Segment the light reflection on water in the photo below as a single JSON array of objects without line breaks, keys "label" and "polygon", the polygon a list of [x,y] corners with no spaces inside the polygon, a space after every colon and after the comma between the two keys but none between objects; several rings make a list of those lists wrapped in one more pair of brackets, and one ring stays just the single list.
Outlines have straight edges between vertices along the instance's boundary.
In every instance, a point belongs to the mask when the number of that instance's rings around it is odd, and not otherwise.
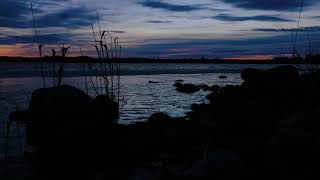
[{"label": "light reflection on water", "polygon": [[[122,110],[120,123],[127,123],[131,121],[141,121],[145,120],[152,114],[156,112],[163,112],[168,114],[173,117],[184,116],[186,112],[190,111],[191,104],[203,102],[208,92],[199,91],[199,93],[190,94],[178,93],[173,85],[175,81],[180,79],[185,80],[185,83],[216,85],[239,84],[242,82],[240,75],[242,70],[249,67],[254,68],[266,69],[279,65],[232,65],[216,64],[212,65],[200,64],[141,64],[137,65],[133,64],[123,64],[121,70],[127,76],[121,76],[121,86]],[[4,139],[6,132],[6,125],[8,118],[8,113],[17,110],[27,109],[33,91],[38,88],[42,87],[42,80],[39,76],[39,64],[33,63],[0,63],[0,160],[4,155]],[[76,87],[85,90],[84,77],[78,76],[82,74],[83,65],[75,64],[67,64],[65,70],[68,77],[64,78],[64,84],[68,84]],[[18,155],[23,155],[17,146],[18,146],[22,139],[13,137],[17,134],[17,129],[14,125],[11,131],[10,138],[9,151],[13,159],[18,160]],[[219,75],[226,75],[229,79],[219,79]],[[94,95],[93,89],[89,89],[89,94]],[[47,77],[47,84],[50,84],[51,79]],[[149,83],[149,81],[160,82],[156,84]],[[23,128],[19,134],[23,134]]]},{"label": "light reflection on water", "polygon": [[[127,124],[133,121],[142,121],[147,120],[150,115],[157,112],[163,112],[173,117],[184,116],[186,112],[190,111],[191,104],[196,103],[203,103],[208,92],[201,91],[193,94],[178,93],[173,85],[176,80],[184,79],[186,83],[216,85],[237,84],[241,83],[240,73],[233,74],[219,73],[216,74],[186,74],[164,75],[146,75],[124,76],[121,77],[121,99],[124,99],[121,103],[121,116],[119,123]],[[42,87],[42,78],[36,77],[30,77],[24,78],[17,77],[13,78],[0,78],[0,135],[0,159],[3,158],[5,150],[4,148],[5,140],[7,118],[9,113],[16,110],[20,110],[28,108],[29,100],[30,102],[32,92],[38,88]],[[20,130],[20,135],[24,135],[24,128],[20,129],[16,128],[16,126],[11,127],[9,150],[12,158],[16,159],[22,154],[18,147],[22,140],[16,136]],[[69,77],[64,79],[64,83],[85,90],[85,77]],[[225,75],[229,77],[228,79],[219,79],[219,75]],[[89,88],[89,94],[93,96],[94,94],[94,90]],[[149,83],[149,81],[160,82],[155,84]],[[47,83],[50,83],[50,78],[47,78]]]},{"label": "light reflection on water", "polygon": [[[163,112],[175,117],[182,116],[187,112],[188,112],[192,103],[202,103],[208,92],[199,91],[199,93],[189,94],[180,93],[176,91],[174,86],[175,80],[182,79],[187,83],[200,84],[216,85],[237,84],[241,83],[240,74],[224,74],[230,78],[222,80],[218,77],[223,74],[217,73],[219,74],[187,74],[181,75],[177,74],[173,75],[146,75],[124,76],[121,77],[121,99],[123,99],[121,103],[122,111],[120,122],[125,123],[128,121],[143,120],[147,119],[152,113],[159,112]],[[5,98],[1,104],[9,109],[10,112],[17,108],[22,109],[27,108],[32,92],[36,89],[42,86],[42,80],[38,77],[30,77],[26,78],[9,78],[1,79],[1,89],[0,98]],[[69,77],[64,79],[64,84],[72,85],[85,91],[85,84],[84,77]],[[93,88],[89,88],[89,94],[94,96]],[[149,81],[154,81],[159,83],[149,83]],[[47,82],[50,82],[51,78],[47,78]]]}]

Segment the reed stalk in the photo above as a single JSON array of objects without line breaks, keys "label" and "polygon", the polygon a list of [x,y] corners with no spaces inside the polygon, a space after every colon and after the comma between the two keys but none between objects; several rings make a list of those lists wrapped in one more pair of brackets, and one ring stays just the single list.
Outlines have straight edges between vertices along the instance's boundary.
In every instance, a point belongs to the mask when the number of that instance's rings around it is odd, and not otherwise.
[{"label": "reed stalk", "polygon": [[31,8],[32,20],[34,31],[34,33],[38,49],[40,62],[40,67],[41,75],[43,83],[43,87],[46,87],[46,83],[43,70],[42,53],[42,49],[43,45],[40,43],[37,29],[35,21],[34,13],[33,4],[31,1]]}]

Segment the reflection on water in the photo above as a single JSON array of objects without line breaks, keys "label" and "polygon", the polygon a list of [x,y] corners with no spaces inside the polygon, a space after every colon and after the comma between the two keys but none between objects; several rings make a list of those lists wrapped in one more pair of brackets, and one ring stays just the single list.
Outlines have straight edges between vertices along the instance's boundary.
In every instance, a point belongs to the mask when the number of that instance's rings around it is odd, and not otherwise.
[{"label": "reflection on water", "polygon": [[[240,77],[241,70],[250,67],[254,67],[262,69],[270,68],[276,65],[238,65],[174,64],[141,64],[137,65],[131,64],[124,64],[122,67],[122,73],[127,75],[121,77],[121,114],[120,123],[128,123],[134,121],[144,121],[152,114],[156,112],[163,112],[168,114],[173,117],[184,116],[186,112],[190,111],[190,107],[192,103],[203,103],[208,92],[201,91],[193,94],[178,93],[173,85],[176,80],[182,79],[186,83],[216,85],[223,86],[227,84],[240,84],[242,81]],[[8,113],[17,110],[21,110],[27,108],[33,91],[38,88],[42,87],[42,80],[39,76],[39,68],[37,63],[0,63],[0,160],[4,155],[4,139],[6,132],[6,125],[8,118]],[[66,66],[66,73],[68,77],[64,78],[64,84],[68,84],[76,87],[85,90],[85,78],[81,76],[81,70],[83,65],[74,65],[70,64]],[[17,127],[12,125],[10,136],[9,151],[13,160],[19,160],[18,155],[24,155],[18,147],[23,141],[15,136],[20,134]],[[222,75],[227,75],[228,79],[218,79]],[[89,95],[94,95],[94,90],[89,88]],[[47,84],[50,84],[51,79],[47,77]],[[160,82],[158,83],[149,83],[149,81]],[[20,135],[24,133],[22,127]]]},{"label": "reflection on water", "polygon": [[[146,75],[124,76],[121,77],[121,117],[119,122],[125,124],[134,121],[144,121],[152,114],[156,112],[163,112],[168,114],[173,117],[184,116],[186,112],[190,111],[190,107],[192,103],[203,103],[208,92],[201,91],[193,94],[178,93],[173,85],[176,80],[184,79],[186,83],[216,85],[237,84],[241,83],[240,74],[222,74],[227,76],[230,78],[222,80],[218,78],[222,73],[218,73],[216,74],[186,74],[164,75]],[[17,77],[15,78],[0,78],[1,87],[0,90],[0,147],[0,160],[4,155],[4,149],[6,129],[6,125],[8,118],[8,113],[17,110],[21,110],[27,108],[33,91],[42,86],[42,79],[38,77],[21,78]],[[15,136],[24,134],[24,128],[19,130],[14,124],[11,128],[9,149],[12,157],[16,160],[18,155],[21,155],[21,151],[19,147],[23,141]],[[69,77],[64,79],[64,84],[68,84],[79,88],[86,91],[84,77]],[[93,96],[94,94],[94,90],[89,88],[89,94]],[[149,81],[154,81],[160,83],[149,83]],[[47,78],[47,82],[49,82],[51,78]]]},{"label": "reflection on water", "polygon": [[[192,103],[200,103],[204,101],[207,93],[202,91],[194,94],[186,94],[177,92],[174,86],[175,80],[182,79],[187,83],[202,84],[214,85],[237,84],[241,82],[240,74],[225,74],[230,78],[223,80],[217,78],[222,74],[197,74],[177,75],[146,75],[126,76],[122,76],[121,81],[121,117],[120,122],[127,123],[127,121],[144,120],[148,118],[152,113],[159,112],[163,112],[175,117],[182,116],[189,110]],[[27,108],[32,92],[36,89],[42,86],[41,82],[41,78],[35,77],[36,78],[29,77],[31,78],[9,78],[1,79],[1,98],[5,98],[5,100],[1,101],[1,105],[7,107],[11,111],[17,109],[15,108],[22,109]],[[64,83],[77,87],[85,91],[85,84],[84,77],[69,77],[64,79]],[[89,89],[89,94],[94,96],[94,92],[93,89]],[[149,83],[149,81],[154,81],[160,83]],[[49,83],[50,78],[46,79]]]}]

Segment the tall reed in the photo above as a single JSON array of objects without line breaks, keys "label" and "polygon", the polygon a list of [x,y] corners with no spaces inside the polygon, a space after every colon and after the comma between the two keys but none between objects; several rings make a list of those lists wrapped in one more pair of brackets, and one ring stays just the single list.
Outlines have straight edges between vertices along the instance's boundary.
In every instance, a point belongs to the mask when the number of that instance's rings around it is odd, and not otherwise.
[{"label": "tall reed", "polygon": [[32,19],[34,31],[36,41],[38,49],[40,62],[41,75],[43,83],[43,87],[46,87],[46,81],[44,75],[43,69],[42,54],[42,49],[43,45],[40,43],[37,29],[35,21],[34,13],[33,4],[31,1],[31,9]]},{"label": "tall reed", "polygon": [[[101,29],[100,18],[97,12],[98,34],[96,32],[93,24],[92,27],[92,32],[94,41],[93,45],[98,57],[99,63],[98,62],[95,68],[92,63],[88,62],[88,68],[91,73],[89,76],[91,82],[92,88],[96,95],[106,95],[112,102],[116,102],[119,107],[112,107],[119,110],[120,98],[120,88],[121,90],[120,83],[121,80],[120,75],[120,63],[117,61],[121,58],[122,48],[119,42],[119,38],[114,36],[108,31]],[[93,80],[93,79],[95,79],[95,84]],[[99,34],[99,36],[96,35]]]}]

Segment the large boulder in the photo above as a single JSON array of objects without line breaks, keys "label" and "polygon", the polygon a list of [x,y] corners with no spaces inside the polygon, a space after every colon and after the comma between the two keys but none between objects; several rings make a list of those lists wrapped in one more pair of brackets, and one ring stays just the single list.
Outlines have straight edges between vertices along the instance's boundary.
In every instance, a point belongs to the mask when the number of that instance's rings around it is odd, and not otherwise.
[{"label": "large boulder", "polygon": [[300,79],[300,75],[298,70],[296,67],[289,65],[287,66],[281,66],[273,68],[269,70],[264,71],[263,75],[264,77],[265,83],[271,83],[276,85],[280,85],[284,86],[290,84],[295,83]]},{"label": "large boulder", "polygon": [[39,89],[33,92],[31,101],[28,109],[30,119],[27,124],[27,139],[29,144],[37,146],[47,142],[52,138],[56,136],[61,133],[67,126],[71,126],[79,122],[88,120],[90,116],[88,112],[92,98],[82,91],[73,87],[64,85],[59,87],[49,88],[45,88]]},{"label": "large boulder", "polygon": [[248,88],[251,92],[251,94],[256,94],[263,95],[266,97],[272,96],[272,97],[276,96],[280,99],[279,97],[286,97],[291,96],[298,92],[299,88],[301,84],[299,72],[296,67],[287,65],[289,66],[281,66],[277,67],[267,70],[263,71],[256,69],[247,69],[242,72],[241,76],[244,81],[243,86]]},{"label": "large boulder", "polygon": [[79,138],[87,132],[87,133],[99,131],[115,122],[115,120],[119,118],[119,106],[117,102],[112,101],[110,97],[105,95],[100,95],[93,99],[88,95],[79,89],[65,85],[64,86],[49,88],[42,88],[33,92],[29,107],[29,109],[24,111],[16,112],[10,114],[10,120],[24,122],[27,124],[26,129],[27,141],[29,145],[36,146],[49,145],[53,142],[63,141],[69,138]]},{"label": "large boulder", "polygon": [[293,113],[282,121],[276,129],[274,134],[270,140],[269,156],[267,158],[268,165],[276,171],[273,173],[279,174],[288,179],[310,179],[310,177],[318,176],[319,179],[318,167],[314,164],[317,164],[320,160],[320,153],[319,155],[320,147],[320,124],[319,120],[320,116],[320,108],[314,108],[316,109],[307,110],[303,112]]},{"label": "large boulder", "polygon": [[261,87],[261,91],[266,93],[273,97],[278,98],[276,99],[284,101],[284,103],[291,103],[291,101],[296,101],[294,100],[298,95],[299,92],[300,94],[301,85],[300,76],[299,72],[296,67],[292,66],[281,66],[268,70],[266,70],[263,74],[263,83]]},{"label": "large boulder", "polygon": [[249,68],[244,70],[241,75],[242,79],[245,81],[245,85],[254,86],[258,86],[262,85],[267,86],[280,86],[284,87],[288,85],[291,85],[299,81],[300,77],[299,71],[298,71],[296,67],[289,65],[285,66],[281,66],[277,67],[267,70],[263,71],[256,69]]},{"label": "large boulder", "polygon": [[257,83],[262,80],[261,79],[262,71],[257,69],[250,68],[243,70],[243,71],[241,75],[241,77],[245,82],[246,84],[251,85],[257,84]]},{"label": "large boulder", "polygon": [[61,87],[45,88],[34,91],[28,110],[10,114],[11,119],[17,121],[25,120],[26,126],[27,141],[30,146],[37,147],[37,152],[31,157],[36,157],[37,162],[41,164],[39,171],[48,174],[57,174],[57,176],[66,173],[70,175],[77,175],[89,173],[92,168],[96,168],[107,162],[114,166],[118,162],[123,162],[122,157],[126,157],[121,150],[126,149],[119,139],[123,134],[117,134],[116,132],[119,128],[113,123],[118,117],[119,110],[118,103],[113,102],[109,96],[100,95],[93,99],[81,90],[70,86],[59,86]]},{"label": "large boulder", "polygon": [[108,123],[115,123],[115,120],[119,118],[119,104],[116,102],[112,101],[110,97],[106,95],[100,95],[96,97],[91,101],[90,113],[92,114],[93,119],[99,122],[100,121],[102,121]]}]

